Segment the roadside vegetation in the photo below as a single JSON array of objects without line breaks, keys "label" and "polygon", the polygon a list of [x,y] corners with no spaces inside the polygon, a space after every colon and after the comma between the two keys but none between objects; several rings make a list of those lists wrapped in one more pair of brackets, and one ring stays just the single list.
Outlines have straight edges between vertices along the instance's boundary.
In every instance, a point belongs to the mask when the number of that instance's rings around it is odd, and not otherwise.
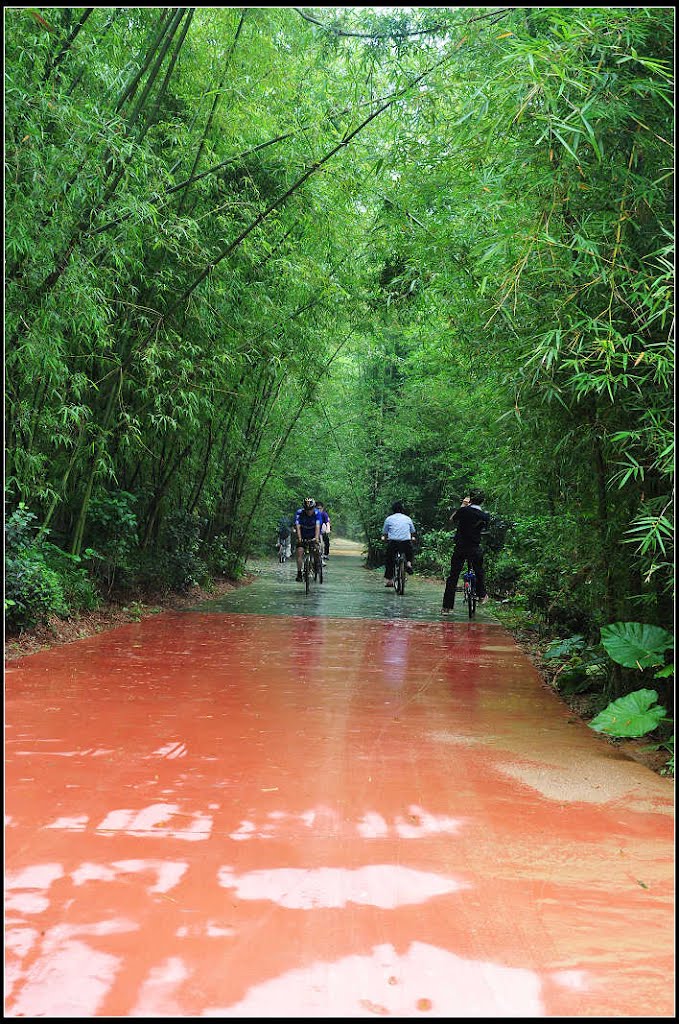
[{"label": "roadside vegetation", "polygon": [[242,577],[249,557],[273,551],[276,522],[310,492],[330,508],[334,531],[365,542],[370,566],[381,561],[380,526],[393,500],[403,500],[421,535],[418,565],[433,574],[445,574],[450,555],[449,513],[470,486],[484,488],[493,518],[486,562],[495,611],[512,630],[539,637],[556,690],[589,695],[593,728],[638,730],[670,751],[673,713],[673,8],[9,8],[5,13],[6,630],[13,637],[50,619],[88,613],[112,599],[127,602]]}]

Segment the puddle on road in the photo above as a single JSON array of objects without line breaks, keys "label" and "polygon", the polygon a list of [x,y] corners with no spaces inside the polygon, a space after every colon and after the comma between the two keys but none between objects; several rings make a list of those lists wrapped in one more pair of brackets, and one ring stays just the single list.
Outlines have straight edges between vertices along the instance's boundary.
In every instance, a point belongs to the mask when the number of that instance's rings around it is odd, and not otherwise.
[{"label": "puddle on road", "polygon": [[[312,583],[308,595],[303,584],[295,582],[296,568],[294,559],[282,565],[276,562],[255,562],[248,568],[257,575],[254,582],[215,599],[204,601],[185,610],[189,612],[246,613],[252,614],[336,618],[436,621],[451,623],[471,624],[459,593],[453,615],[442,616],[441,611],[443,584],[419,577],[417,573],[408,578],[404,595],[400,596],[384,585],[383,570],[365,569],[362,557],[356,554],[332,554],[325,569],[323,583]],[[483,608],[478,608],[472,623],[497,624],[496,620]],[[512,650],[510,645],[497,650]]]}]

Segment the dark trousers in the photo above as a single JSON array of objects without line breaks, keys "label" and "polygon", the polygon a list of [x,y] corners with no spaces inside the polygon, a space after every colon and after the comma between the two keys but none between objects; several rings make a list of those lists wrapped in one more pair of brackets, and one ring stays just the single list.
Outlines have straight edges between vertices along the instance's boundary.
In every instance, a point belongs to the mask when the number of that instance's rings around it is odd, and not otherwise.
[{"label": "dark trousers", "polygon": [[406,561],[412,564],[413,558],[413,546],[411,541],[407,541],[389,540],[387,543],[386,560],[384,578],[389,580],[394,578],[395,558],[397,551],[401,550],[405,552]]},{"label": "dark trousers", "polygon": [[326,557],[329,555],[330,537],[329,533],[321,534],[321,538],[323,545],[324,553]]},{"label": "dark trousers", "polygon": [[453,608],[458,579],[461,572],[466,562],[469,561],[476,576],[476,590],[479,598],[486,596],[483,565],[483,555],[479,546],[461,546],[456,545],[453,550],[449,575],[446,580],[443,602],[443,608]]}]

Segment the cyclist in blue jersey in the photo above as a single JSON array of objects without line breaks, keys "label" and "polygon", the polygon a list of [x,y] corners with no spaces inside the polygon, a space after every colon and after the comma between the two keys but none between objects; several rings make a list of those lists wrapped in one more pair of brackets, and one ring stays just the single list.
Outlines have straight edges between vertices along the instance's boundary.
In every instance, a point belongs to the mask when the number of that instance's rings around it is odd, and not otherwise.
[{"label": "cyclist in blue jersey", "polygon": [[322,518],[313,498],[305,498],[302,507],[297,510],[294,523],[297,537],[296,555],[297,561],[297,571],[296,582],[303,582],[302,568],[303,562],[304,542],[313,540],[318,548]]},{"label": "cyclist in blue jersey", "polygon": [[394,579],[395,557],[398,550],[403,550],[406,558],[406,571],[412,575],[413,548],[412,541],[416,534],[412,519],[404,513],[402,502],[395,502],[392,506],[392,514],[386,517],[383,527],[381,539],[387,541],[386,561],[384,574],[386,587],[394,587]]}]

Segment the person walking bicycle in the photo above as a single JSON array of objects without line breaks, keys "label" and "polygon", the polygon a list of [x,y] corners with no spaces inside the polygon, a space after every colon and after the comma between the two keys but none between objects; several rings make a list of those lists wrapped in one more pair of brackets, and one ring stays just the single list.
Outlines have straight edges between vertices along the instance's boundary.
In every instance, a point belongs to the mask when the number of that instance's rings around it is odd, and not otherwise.
[{"label": "person walking bicycle", "polygon": [[460,506],[450,517],[450,521],[456,523],[457,527],[449,574],[446,580],[441,612],[448,613],[453,610],[458,579],[466,561],[475,575],[477,599],[484,604],[487,598],[484,579],[483,557],[480,545],[482,533],[487,530],[490,520],[490,514],[481,507],[486,499],[482,490],[472,490],[468,496],[464,497]]}]

